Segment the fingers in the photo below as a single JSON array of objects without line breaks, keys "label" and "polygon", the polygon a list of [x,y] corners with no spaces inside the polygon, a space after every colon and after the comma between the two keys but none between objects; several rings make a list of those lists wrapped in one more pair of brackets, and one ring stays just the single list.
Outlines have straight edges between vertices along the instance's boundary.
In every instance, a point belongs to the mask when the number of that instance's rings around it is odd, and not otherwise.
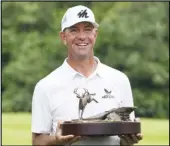
[{"label": "fingers", "polygon": [[140,122],[140,118],[135,118],[134,121],[136,122]]},{"label": "fingers", "polygon": [[68,145],[72,145],[71,144],[76,142],[80,140],[81,138],[81,136],[68,135],[66,136],[61,136],[60,141],[60,143],[68,146]]},{"label": "fingers", "polygon": [[[132,145],[139,142],[139,141],[143,139],[143,135],[140,133],[136,134],[128,135],[123,135],[119,136],[120,138],[120,145]],[[139,122],[140,122],[140,118],[135,118],[134,121]]]},{"label": "fingers", "polygon": [[138,143],[139,141],[143,139],[143,135],[140,133],[139,133],[135,135],[131,135],[132,139],[134,143]]},{"label": "fingers", "polygon": [[70,143],[70,141],[76,136],[72,135],[68,135],[64,136],[60,135],[56,135],[56,139],[57,143],[61,144],[65,144]]},{"label": "fingers", "polygon": [[81,136],[75,136],[74,138],[67,142],[70,144],[74,143],[80,140],[81,138]]},{"label": "fingers", "polygon": [[60,142],[66,144],[64,143],[69,143],[69,141],[70,141],[76,136],[72,135],[67,135],[65,136],[58,136],[58,138]]},{"label": "fingers", "polygon": [[62,133],[61,128],[62,121],[58,121],[57,125],[56,134],[57,135],[61,135],[61,131]]},{"label": "fingers", "polygon": [[85,136],[75,136],[75,137],[66,143],[66,145],[71,145],[71,144],[83,139],[87,139],[89,137]]},{"label": "fingers", "polygon": [[138,140],[142,140],[143,138],[143,134],[142,133],[138,133],[136,136]]},{"label": "fingers", "polygon": [[136,143],[138,143],[139,140],[136,135],[121,135],[120,138],[120,144],[123,145],[132,145]]},{"label": "fingers", "polygon": [[62,121],[58,121],[57,126],[56,135],[56,139],[57,143],[66,145],[70,145],[75,142],[81,139],[81,137],[80,136],[70,135],[72,134],[68,135],[64,135],[63,137],[62,133],[62,129],[61,124],[64,122]]},{"label": "fingers", "polygon": [[61,129],[61,123],[62,125],[63,121],[59,120],[57,124],[57,128],[60,129]]},{"label": "fingers", "polygon": [[131,135],[127,135],[123,138],[125,138],[128,144],[129,145],[133,145],[134,143],[133,139],[132,139]]},{"label": "fingers", "polygon": [[123,135],[122,135],[118,137],[120,137],[120,145],[122,146],[127,144],[126,138],[125,140]]},{"label": "fingers", "polygon": [[136,135],[131,135],[131,136],[133,143],[138,143],[139,140]]},{"label": "fingers", "polygon": [[120,138],[120,145],[133,145],[133,143],[131,139],[128,135],[124,136],[126,135],[121,135]]}]

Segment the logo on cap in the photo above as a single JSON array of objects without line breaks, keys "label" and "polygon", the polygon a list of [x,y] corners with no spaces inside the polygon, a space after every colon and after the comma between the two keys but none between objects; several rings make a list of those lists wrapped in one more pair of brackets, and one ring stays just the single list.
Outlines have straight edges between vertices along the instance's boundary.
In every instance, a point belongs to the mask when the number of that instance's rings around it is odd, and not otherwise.
[{"label": "logo on cap", "polygon": [[77,15],[80,17],[78,18],[84,18],[82,17],[88,18],[90,16],[87,16],[87,11],[86,13],[87,9],[83,10],[85,11],[81,10]]}]

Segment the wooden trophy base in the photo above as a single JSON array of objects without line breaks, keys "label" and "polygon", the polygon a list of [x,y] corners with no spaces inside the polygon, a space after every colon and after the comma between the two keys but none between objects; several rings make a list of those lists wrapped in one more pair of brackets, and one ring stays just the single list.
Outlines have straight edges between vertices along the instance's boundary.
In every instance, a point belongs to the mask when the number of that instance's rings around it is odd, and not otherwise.
[{"label": "wooden trophy base", "polygon": [[62,124],[62,135],[67,135],[72,134],[78,136],[105,136],[118,135],[135,134],[140,133],[141,131],[141,126],[140,122],[124,121],[102,121],[94,122],[96,121],[90,122],[71,122],[67,121]]}]

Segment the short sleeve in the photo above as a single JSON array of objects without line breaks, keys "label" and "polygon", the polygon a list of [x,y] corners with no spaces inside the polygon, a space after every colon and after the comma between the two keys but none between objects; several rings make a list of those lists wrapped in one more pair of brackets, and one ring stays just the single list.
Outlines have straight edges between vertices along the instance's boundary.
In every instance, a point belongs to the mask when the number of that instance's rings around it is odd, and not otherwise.
[{"label": "short sleeve", "polygon": [[32,126],[31,124],[32,132],[35,133],[39,133],[50,134],[52,125],[52,119],[50,107],[49,100],[46,93],[45,94],[45,90],[42,85],[43,84],[39,84],[43,82],[39,82],[35,87],[32,100]]},{"label": "short sleeve", "polygon": [[[121,95],[122,93],[121,98],[122,96],[121,100],[122,98],[122,105],[120,106],[129,107],[133,107],[134,105],[133,96],[131,86],[129,79],[125,74],[123,80],[121,84],[122,84],[122,90]],[[133,111],[130,115],[130,119],[134,121],[135,115]]]}]

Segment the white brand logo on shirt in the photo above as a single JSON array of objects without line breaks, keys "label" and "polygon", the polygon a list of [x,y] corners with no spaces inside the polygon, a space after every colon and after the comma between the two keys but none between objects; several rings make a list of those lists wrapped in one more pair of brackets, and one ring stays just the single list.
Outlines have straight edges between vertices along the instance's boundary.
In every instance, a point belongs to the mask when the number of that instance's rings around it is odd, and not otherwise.
[{"label": "white brand logo on shirt", "polygon": [[107,95],[102,96],[102,98],[114,98],[113,94],[112,96],[111,93],[113,91],[108,91],[108,90],[104,88],[104,90],[106,94]]}]

